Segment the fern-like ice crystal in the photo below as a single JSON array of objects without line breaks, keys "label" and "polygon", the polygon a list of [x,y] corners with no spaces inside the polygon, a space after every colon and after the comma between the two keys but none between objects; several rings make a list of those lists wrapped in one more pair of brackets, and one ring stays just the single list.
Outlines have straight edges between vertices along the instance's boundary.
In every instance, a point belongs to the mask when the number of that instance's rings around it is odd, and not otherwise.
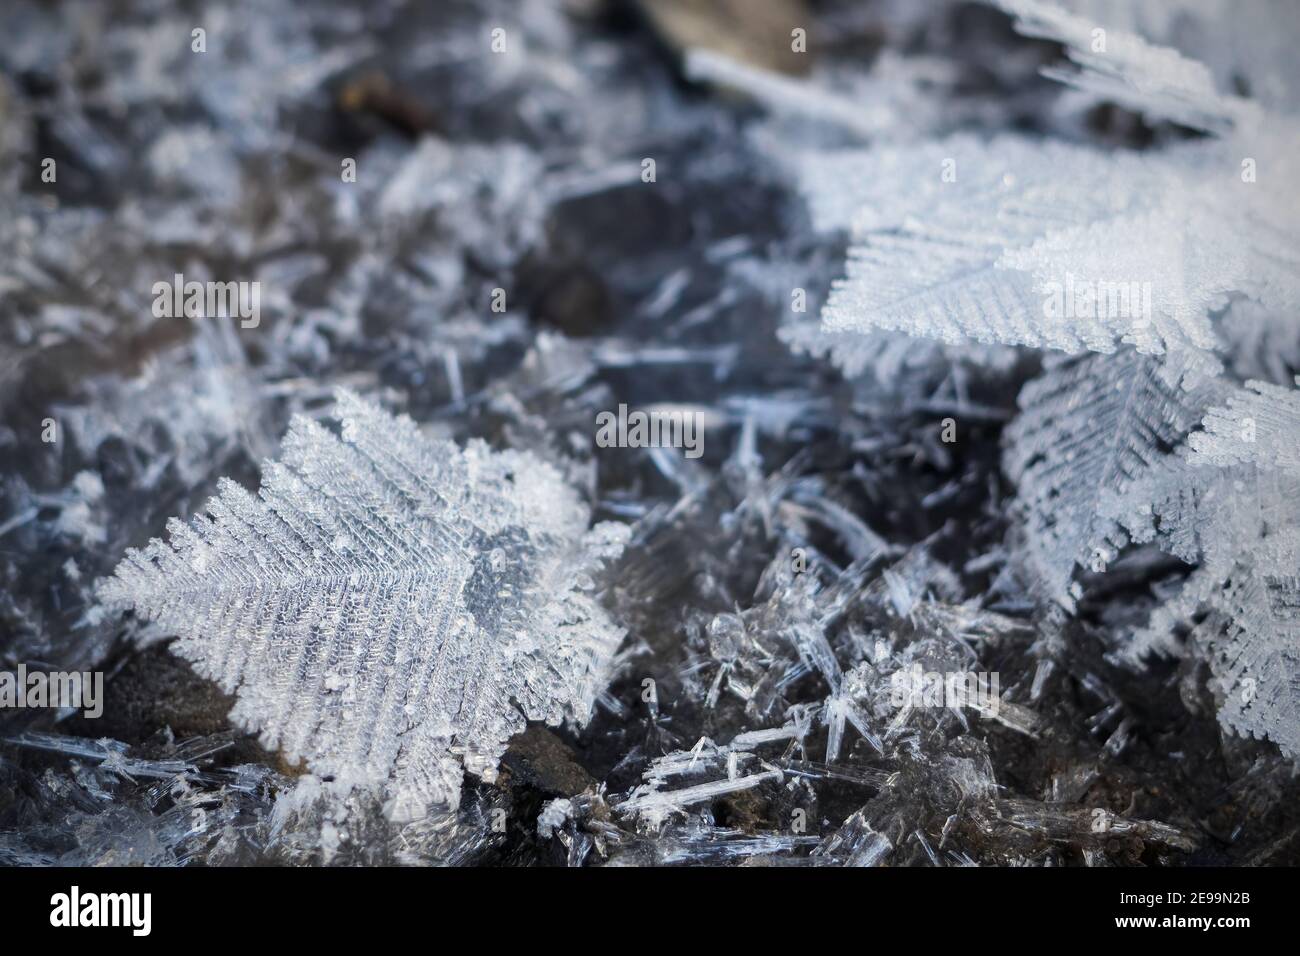
[{"label": "fern-like ice crystal", "polygon": [[612,523],[589,528],[590,512],[554,469],[528,454],[428,439],[409,418],[395,417],[343,390],[337,397],[341,437],[315,421],[296,417],[284,442],[281,460],[267,465],[258,495],[228,481],[189,524],[172,519],[169,545],[157,540],[131,553],[98,589],[104,604],[129,608],[179,636],[172,649],[239,699],[231,715],[239,725],[260,732],[263,743],[341,783],[382,789],[394,818],[410,818],[439,803],[457,805],[463,768],[491,780],[508,739],[529,720],[586,722],[621,634],[594,598],[593,570],[622,549],[626,528]]}]

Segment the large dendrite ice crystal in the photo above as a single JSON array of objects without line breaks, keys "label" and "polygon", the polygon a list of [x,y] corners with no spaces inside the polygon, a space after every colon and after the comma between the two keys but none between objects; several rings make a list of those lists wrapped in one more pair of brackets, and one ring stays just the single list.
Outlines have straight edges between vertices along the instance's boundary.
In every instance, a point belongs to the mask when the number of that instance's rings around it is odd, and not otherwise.
[{"label": "large dendrite ice crystal", "polygon": [[266,464],[258,496],[228,480],[189,525],[172,518],[169,544],[156,540],[127,556],[97,591],[107,606],[129,608],[179,636],[172,649],[239,699],[231,716],[240,726],[260,732],[263,743],[343,786],[382,787],[390,817],[409,820],[435,804],[458,805],[463,767],[490,781],[509,738],[530,721],[586,723],[622,634],[594,598],[593,571],[620,553],[627,535],[623,525],[603,523],[589,529],[590,512],[556,470],[528,453],[494,452],[479,440],[464,447],[422,436],[410,418],[393,416],[345,391],[338,392],[335,415],[342,423],[341,438],[315,420],[294,418],[278,461]]}]

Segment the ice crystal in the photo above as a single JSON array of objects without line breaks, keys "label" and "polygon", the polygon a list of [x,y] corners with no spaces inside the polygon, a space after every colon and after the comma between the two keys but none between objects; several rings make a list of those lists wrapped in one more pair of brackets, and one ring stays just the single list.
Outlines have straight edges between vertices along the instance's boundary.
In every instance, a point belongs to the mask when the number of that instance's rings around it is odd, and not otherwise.
[{"label": "ice crystal", "polygon": [[1210,401],[1218,395],[1217,386],[1196,357],[1184,352],[1162,361],[1130,351],[1112,357],[1091,356],[1065,361],[1025,386],[1019,398],[1021,412],[1008,429],[1004,468],[1017,486],[1017,507],[1026,538],[1022,557],[1032,578],[1041,586],[1044,596],[1072,610],[1081,590],[1072,580],[1077,567],[1101,572],[1129,542],[1121,525],[1100,513],[1100,500],[1105,493],[1121,497],[1163,460],[1200,419]]},{"label": "ice crystal", "polygon": [[[892,184],[892,198],[869,206],[858,219],[846,277],[835,285],[822,313],[826,331],[896,330],[949,343],[972,342],[1111,352],[1125,342],[1151,354],[1186,345],[1209,351],[1219,344],[1208,314],[1238,292],[1280,309],[1295,301],[1297,286],[1287,253],[1263,248],[1257,214],[1289,234],[1295,227],[1280,210],[1282,186],[1240,181],[1241,147],[1195,143],[1152,155],[1114,155],[1076,146],[1003,135],[985,143],[964,135],[941,144],[916,147],[906,153],[864,158],[857,171],[859,178]],[[828,202],[842,180],[824,177],[814,189],[814,204]],[[1268,138],[1269,155],[1287,163],[1281,138]],[[1214,242],[1191,243],[1188,235],[1215,235]],[[920,182],[919,191],[901,185]]]},{"label": "ice crystal", "polygon": [[[1154,116],[1222,134],[1220,143],[1180,145],[1147,155],[1105,153],[1075,145],[1004,135],[985,141],[967,134],[919,145],[813,154],[795,162],[815,221],[822,227],[852,228],[854,238],[844,279],[836,283],[821,313],[825,333],[898,331],[947,343],[997,343],[1064,350],[1112,352],[1123,342],[1155,355],[1174,347],[1217,348],[1220,344],[1209,317],[1234,292],[1275,309],[1291,309],[1300,299],[1294,248],[1296,227],[1287,185],[1296,174],[1297,129],[1290,117],[1272,117],[1264,125],[1253,102],[1217,94],[1205,66],[1118,30],[1095,39],[1093,23],[1032,0],[1005,0],[1027,34],[1060,38],[1087,71],[1071,80],[1110,100],[1137,105]],[[1272,172],[1262,180],[1254,172],[1263,162]],[[1212,236],[1213,242],[1189,242],[1188,236]]]},{"label": "ice crystal", "polygon": [[1000,7],[1015,16],[1017,30],[1030,37],[1055,39],[1065,44],[1070,59],[1081,68],[1078,73],[1059,68],[1047,68],[1045,74],[1097,96],[1157,116],[1207,131],[1222,132],[1244,120],[1252,122],[1258,119],[1258,105],[1247,100],[1219,94],[1212,73],[1202,62],[1182,56],[1177,50],[1152,44],[1132,33],[1103,27],[1084,16],[1076,16],[1056,6],[1036,0],[995,0]]},{"label": "ice crystal", "polygon": [[[144,757],[119,741],[106,738],[94,740],[67,735],[29,732],[0,739],[6,745],[60,755],[72,759],[70,771],[47,770],[39,776],[0,758],[0,780],[20,798],[13,807],[28,824],[16,830],[0,829],[0,862],[6,865],[178,866],[200,859],[212,862],[241,862],[247,838],[269,805],[269,792],[278,776],[266,768],[252,765],[212,769],[213,757],[231,746],[231,735],[176,741],[166,738]],[[53,808],[62,808],[65,815],[50,817]]]},{"label": "ice crystal", "polygon": [[94,378],[83,385],[95,402],[55,407],[54,411],[82,453],[92,458],[106,441],[127,446],[144,466],[141,485],[154,488],[169,468],[188,484],[197,485],[216,477],[211,470],[228,461],[237,449],[254,461],[272,452],[274,445],[263,424],[269,416],[262,392],[230,324],[201,326],[193,341],[148,363],[137,378],[123,380],[115,377]]},{"label": "ice crystal", "polygon": [[552,468],[526,454],[426,439],[409,418],[396,418],[342,390],[335,410],[342,423],[341,439],[318,423],[298,416],[286,436],[280,461],[267,464],[257,497],[228,481],[190,524],[170,522],[170,545],[157,541],[127,557],[98,590],[104,604],[129,608],[180,636],[173,649],[239,699],[231,716],[241,725],[260,732],[263,743],[349,785],[387,786],[390,814],[401,820],[459,800],[461,767],[492,780],[507,739],[531,720],[585,722],[606,678],[610,659],[621,635],[593,596],[592,570],[622,549],[623,526],[605,523],[588,530],[589,511]]},{"label": "ice crystal", "polygon": [[1248,463],[1255,463],[1268,468],[1282,468],[1300,476],[1300,446],[1296,443],[1300,432],[1300,391],[1258,381],[1249,381],[1243,390],[1228,398],[1227,407],[1211,409],[1203,421],[1204,430],[1190,436],[1189,443],[1192,450],[1191,463],[1223,466]]},{"label": "ice crystal", "polygon": [[1190,434],[1179,454],[1169,455],[1134,484],[1128,494],[1103,493],[1098,510],[1139,542],[1154,541],[1174,555],[1196,565],[1177,593],[1157,609],[1125,654],[1134,658],[1151,651],[1168,653],[1177,647],[1173,634],[1198,614],[1211,614],[1197,630],[1208,649],[1210,664],[1220,682],[1220,721],[1238,733],[1271,738],[1292,756],[1300,752],[1300,694],[1300,669],[1294,653],[1299,639],[1296,609],[1300,604],[1300,509],[1296,505],[1300,471],[1294,453],[1297,428],[1297,392],[1254,381],[1205,414],[1203,428]]},{"label": "ice crystal", "polygon": [[[643,775],[646,783],[636,788],[615,810],[622,816],[637,815],[652,827],[657,827],[672,815],[684,815],[691,806],[782,780],[782,770],[758,757],[753,751],[760,746],[800,740],[808,728],[794,724],[763,731],[752,731],[739,735],[728,744],[720,746],[703,737],[690,750],[671,753],[653,762]],[[718,777],[721,773],[722,778],[667,789],[668,783],[679,778]]]},{"label": "ice crystal", "polygon": [[1117,28],[1161,44],[1173,45],[1212,69],[1219,90],[1243,87],[1266,108],[1292,110],[1300,89],[1300,71],[1291,52],[1290,34],[1296,23],[1296,8],[1286,0],[1175,0],[1159,4],[1132,3],[1127,0],[1062,0],[1061,6],[1075,14],[1111,28]]},{"label": "ice crystal", "polygon": [[1239,734],[1271,738],[1290,756],[1300,755],[1300,693],[1300,668],[1294,651],[1300,638],[1296,609],[1300,604],[1300,582],[1294,571],[1300,564],[1300,515],[1295,506],[1300,478],[1231,471],[1180,477],[1177,485],[1166,484],[1169,495],[1152,510],[1159,523],[1158,540],[1172,551],[1198,563],[1178,593],[1162,606],[1128,652],[1167,651],[1174,646],[1169,633],[1199,613],[1211,614],[1198,630],[1219,684],[1219,720]]},{"label": "ice crystal", "polygon": [[1292,759],[1300,756],[1300,661],[1295,650],[1300,643],[1300,577],[1293,570],[1300,565],[1300,537],[1293,528],[1284,541],[1274,543],[1269,558],[1246,563],[1239,578],[1224,596],[1232,618],[1225,636],[1212,642],[1212,665],[1221,683],[1223,701],[1218,712],[1221,723],[1240,734],[1272,739]]}]

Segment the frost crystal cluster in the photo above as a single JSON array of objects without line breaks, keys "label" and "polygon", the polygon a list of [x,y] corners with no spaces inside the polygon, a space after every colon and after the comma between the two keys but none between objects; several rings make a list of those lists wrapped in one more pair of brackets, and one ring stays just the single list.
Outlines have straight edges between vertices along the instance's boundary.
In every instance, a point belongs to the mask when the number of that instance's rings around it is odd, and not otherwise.
[{"label": "frost crystal cluster", "polygon": [[239,699],[231,717],[259,733],[264,745],[309,764],[314,772],[359,787],[386,783],[392,817],[411,818],[440,803],[458,805],[463,768],[491,780],[508,738],[523,728],[525,720],[586,722],[622,634],[592,597],[594,569],[622,549],[624,526],[603,524],[589,530],[589,512],[553,469],[529,455],[428,439],[408,418],[396,418],[344,391],[334,412],[343,425],[341,437],[306,417],[293,420],[279,461],[268,464],[257,496],[228,481],[192,522],[171,521],[169,539],[132,552],[98,590],[106,605],[127,607],[179,637],[173,649]]},{"label": "frost crystal cluster", "polygon": [[[0,671],[104,671],[102,714],[0,706],[0,864],[1071,866],[1300,864],[1300,56],[1300,7],[1291,0],[526,0],[191,0],[7,0],[0,4]],[[153,289],[257,287],[258,319],[159,312]],[[618,410],[690,424],[657,448],[607,441],[599,426]]]},{"label": "frost crystal cluster", "polygon": [[[1022,387],[1018,415],[1003,434],[1005,473],[1016,483],[1014,559],[1036,599],[1073,613],[1084,591],[1079,574],[1104,572],[1132,543],[1154,542],[1196,567],[1176,599],[1155,609],[1120,656],[1138,663],[1150,651],[1172,652],[1198,615],[1212,612],[1205,641],[1220,681],[1221,719],[1237,732],[1271,738],[1293,757],[1300,753],[1300,664],[1292,615],[1300,505],[1276,489],[1278,477],[1300,479],[1290,447],[1300,440],[1294,391],[1256,381],[1224,411],[1212,407],[1237,387],[1222,365],[1283,327],[1278,340],[1293,343],[1300,328],[1300,216],[1292,184],[1300,177],[1300,124],[1290,112],[1267,113],[1257,102],[1219,93],[1210,68],[1175,51],[1037,0],[1000,0],[1023,35],[1059,41],[1077,70],[1050,66],[1043,74],[1075,87],[1088,102],[1110,102],[1209,134],[1211,139],[1122,154],[1035,137],[955,135],[939,142],[814,154],[794,163],[817,224],[852,233],[845,278],[833,283],[816,333],[805,327],[786,333],[792,345],[832,354],[850,371],[859,370],[844,336],[904,335],[948,344],[1028,346],[1094,357],[1045,359],[1043,373]],[[932,171],[918,189],[903,188],[918,168]]]}]

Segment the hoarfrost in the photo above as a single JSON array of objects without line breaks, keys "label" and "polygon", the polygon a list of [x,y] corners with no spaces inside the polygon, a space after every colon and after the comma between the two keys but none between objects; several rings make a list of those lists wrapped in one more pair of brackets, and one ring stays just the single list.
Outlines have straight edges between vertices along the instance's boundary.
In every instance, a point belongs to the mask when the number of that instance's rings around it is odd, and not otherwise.
[{"label": "hoarfrost", "polygon": [[173,649],[239,699],[231,716],[242,726],[260,731],[262,742],[349,786],[383,786],[394,819],[418,817],[433,805],[459,803],[461,766],[490,781],[509,737],[529,719],[582,724],[589,716],[621,634],[585,586],[596,567],[618,554],[627,533],[619,524],[589,526],[589,512],[554,470],[526,454],[427,440],[409,419],[392,416],[342,390],[335,410],[342,423],[342,440],[314,421],[296,417],[285,440],[281,460],[267,465],[258,497],[228,481],[191,523],[170,522],[171,545],[158,541],[131,553],[97,591],[106,606],[127,608],[180,636]]},{"label": "hoarfrost", "polygon": [[1129,542],[1122,526],[1100,513],[1102,495],[1124,496],[1133,484],[1159,465],[1194,426],[1221,389],[1197,358],[1184,352],[1162,361],[1130,351],[1112,357],[1092,356],[1064,362],[1027,384],[1020,395],[1021,412],[1007,430],[1004,468],[1017,486],[1016,506],[1025,537],[1021,560],[1046,597],[1072,611],[1081,589],[1073,580],[1076,567],[1101,572]]}]

